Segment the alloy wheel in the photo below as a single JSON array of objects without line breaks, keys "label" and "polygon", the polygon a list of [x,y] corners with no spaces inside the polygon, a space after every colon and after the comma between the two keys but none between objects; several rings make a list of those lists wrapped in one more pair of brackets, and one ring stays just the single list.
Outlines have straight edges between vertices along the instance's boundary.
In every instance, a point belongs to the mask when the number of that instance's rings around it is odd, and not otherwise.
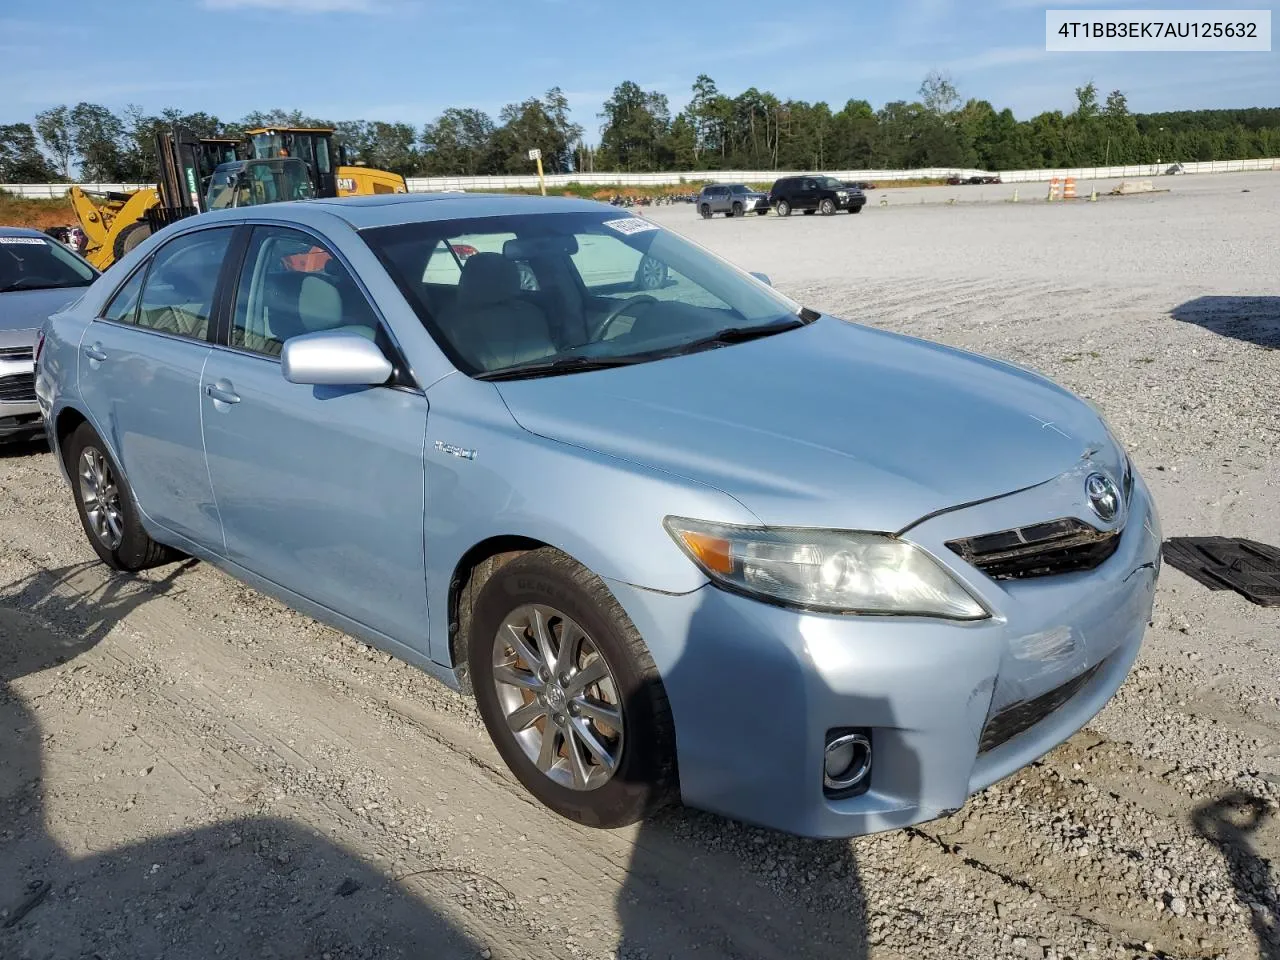
[{"label": "alloy wheel", "polygon": [[79,462],[78,481],[80,495],[88,524],[94,535],[107,550],[116,550],[123,540],[124,521],[121,505],[119,488],[110,464],[102,452],[92,445],[83,449]]},{"label": "alloy wheel", "polygon": [[539,771],[562,787],[584,791],[595,790],[611,779],[621,759],[624,742],[624,721],[616,680],[600,649],[581,626],[560,610],[545,604],[525,604],[512,611],[503,621],[493,642],[493,680],[500,708],[515,739]]}]

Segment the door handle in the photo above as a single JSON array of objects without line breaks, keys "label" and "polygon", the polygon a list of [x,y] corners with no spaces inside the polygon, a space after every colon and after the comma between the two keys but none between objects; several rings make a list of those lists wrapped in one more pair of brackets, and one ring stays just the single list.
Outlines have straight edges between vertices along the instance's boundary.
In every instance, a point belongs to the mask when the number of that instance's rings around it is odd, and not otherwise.
[{"label": "door handle", "polygon": [[206,385],[205,389],[206,395],[216,401],[229,404],[234,404],[240,402],[241,398],[232,388],[230,384],[225,381],[220,381],[219,383]]},{"label": "door handle", "polygon": [[83,349],[85,354],[90,360],[101,362],[107,360],[107,355],[101,348],[100,344],[96,343]]}]

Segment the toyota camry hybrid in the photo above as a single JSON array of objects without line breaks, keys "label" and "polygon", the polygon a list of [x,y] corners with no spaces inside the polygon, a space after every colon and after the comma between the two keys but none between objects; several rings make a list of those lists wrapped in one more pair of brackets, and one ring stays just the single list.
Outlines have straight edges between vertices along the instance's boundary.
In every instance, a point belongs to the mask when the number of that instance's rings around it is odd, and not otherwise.
[{"label": "toyota camry hybrid", "polygon": [[[196,216],[156,233],[47,323],[37,349],[37,398],[91,545],[106,564],[131,571],[189,554],[472,693],[495,746],[516,778],[552,811],[606,828],[633,822],[671,800],[802,835],[835,837],[910,825],[962,807],[968,796],[1038,758],[1084,725],[1123,683],[1149,623],[1159,563],[1159,522],[1146,486],[1098,412],[1062,388],[1019,367],[814,312],[652,221],[574,198],[402,195],[277,204]],[[637,277],[646,257],[663,265],[665,282],[648,288]]]}]

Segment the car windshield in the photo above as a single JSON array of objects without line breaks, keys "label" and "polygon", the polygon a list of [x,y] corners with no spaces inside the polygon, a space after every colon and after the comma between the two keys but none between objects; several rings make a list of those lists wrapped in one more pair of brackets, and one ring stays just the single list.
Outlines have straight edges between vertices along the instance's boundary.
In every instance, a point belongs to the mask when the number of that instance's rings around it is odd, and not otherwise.
[{"label": "car windshield", "polygon": [[817,180],[820,186],[827,189],[839,190],[846,189],[846,185],[842,182],[832,177],[821,177]]},{"label": "car windshield", "polygon": [[745,185],[739,184],[730,186],[729,190],[734,194],[746,194],[751,192],[749,188]]},{"label": "car windshield", "polygon": [[51,239],[31,236],[0,236],[0,293],[11,291],[89,286],[96,277],[95,270],[61,244]]},{"label": "car windshield", "polygon": [[520,369],[559,373],[655,359],[780,331],[810,318],[798,305],[692,243],[641,217],[619,217],[616,212],[579,211],[412,223],[364,230],[360,233],[390,273],[427,328],[456,366],[473,377]]}]

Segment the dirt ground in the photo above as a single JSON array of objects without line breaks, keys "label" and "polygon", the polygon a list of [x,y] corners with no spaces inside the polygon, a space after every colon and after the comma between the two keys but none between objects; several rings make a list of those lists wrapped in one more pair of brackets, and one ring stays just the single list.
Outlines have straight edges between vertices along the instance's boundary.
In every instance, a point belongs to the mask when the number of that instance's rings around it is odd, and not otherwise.
[{"label": "dirt ground", "polygon": [[[1166,567],[1144,653],[1121,693],[1088,728],[1034,766],[973,798],[959,814],[917,828],[848,842],[803,841],[691,811],[673,810],[637,828],[607,833],[576,827],[540,809],[504,770],[469,702],[395,661],[193,562],[123,578],[95,563],[49,453],[30,446],[0,452],[0,958],[648,958],[1213,958],[1280,960],[1276,860],[1280,855],[1280,612],[1204,588]],[[1280,173],[1178,180],[1171,193],[1062,207],[1000,203],[872,205],[859,216],[699,221],[687,205],[647,211],[817,309],[1001,356],[1043,371],[1100,404],[1155,492],[1167,535],[1226,534],[1279,543],[1280,343]]]}]

